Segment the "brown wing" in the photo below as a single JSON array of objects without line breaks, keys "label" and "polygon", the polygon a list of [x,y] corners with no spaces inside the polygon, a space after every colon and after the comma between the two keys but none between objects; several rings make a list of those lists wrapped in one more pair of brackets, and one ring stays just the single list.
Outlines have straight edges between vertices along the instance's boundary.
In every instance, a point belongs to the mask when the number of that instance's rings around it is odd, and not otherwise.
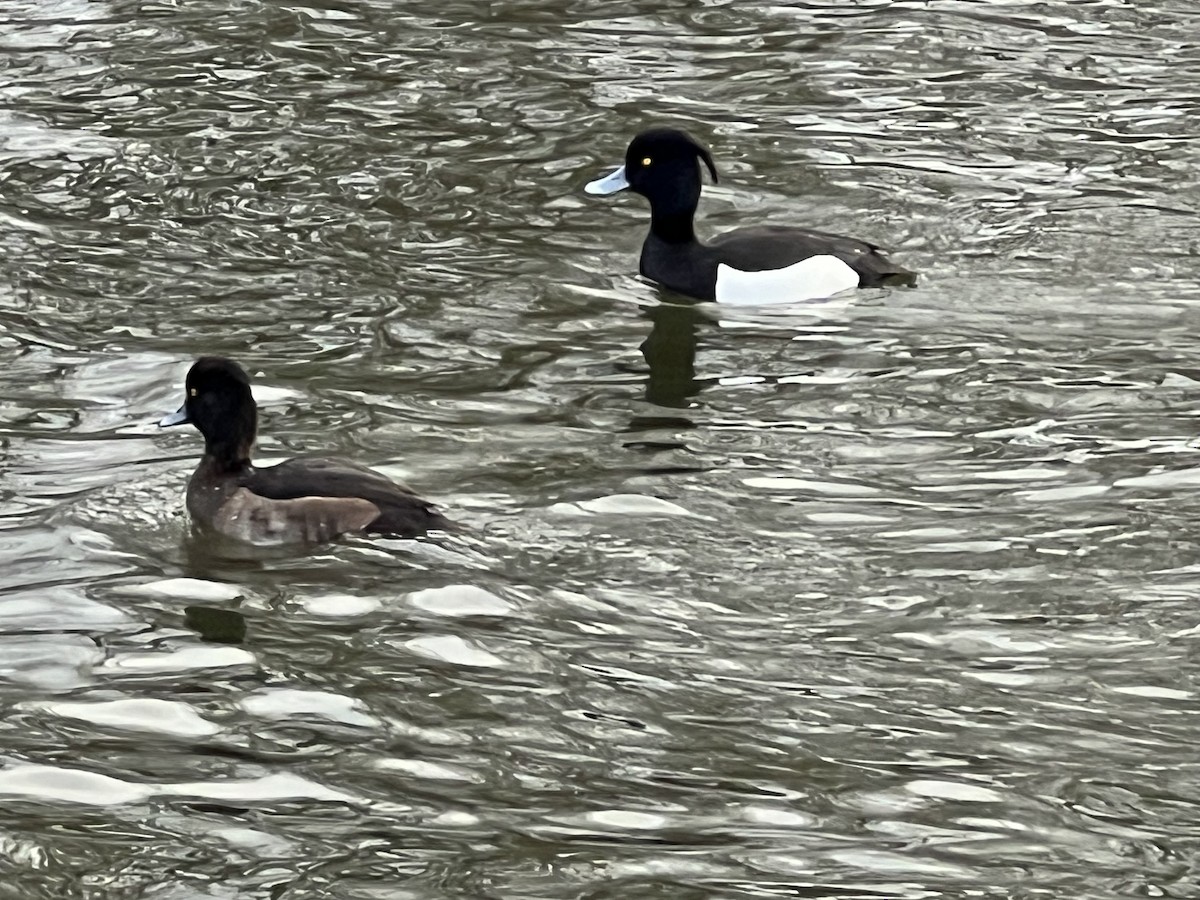
[{"label": "brown wing", "polygon": [[[377,513],[364,524],[343,531],[364,531],[413,536],[435,529],[446,530],[452,527],[448,520],[436,512],[432,504],[420,498],[409,488],[380,473],[346,459],[323,457],[298,457],[271,467],[250,470],[241,477],[240,484],[254,494],[272,501],[320,500],[331,501],[359,500],[370,504]],[[356,515],[346,513],[351,520]]]}]

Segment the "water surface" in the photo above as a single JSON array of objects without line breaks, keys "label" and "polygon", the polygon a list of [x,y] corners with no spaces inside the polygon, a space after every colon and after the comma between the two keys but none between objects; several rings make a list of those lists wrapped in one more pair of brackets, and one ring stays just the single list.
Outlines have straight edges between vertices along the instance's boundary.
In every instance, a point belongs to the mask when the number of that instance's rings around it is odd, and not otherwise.
[{"label": "water surface", "polygon": [[[476,3],[7,0],[0,17],[0,593],[0,869],[13,896],[191,898],[1195,897],[1200,891],[1200,780],[1195,764],[1200,459],[1197,455],[1200,13],[1192,2],[546,3]],[[312,553],[231,557],[190,534],[181,499],[199,436],[153,425],[179,402],[185,368],[200,353],[232,355],[252,369],[263,410],[261,456],[340,451],[410,481],[473,529],[465,540],[341,542]],[[755,219],[800,223],[883,242],[924,276],[920,287],[802,309],[718,313],[661,293],[635,275],[646,210],[638,198],[588,199],[581,185],[614,166],[639,127],[680,123],[712,146],[723,180],[705,191],[699,228],[707,234]]]}]

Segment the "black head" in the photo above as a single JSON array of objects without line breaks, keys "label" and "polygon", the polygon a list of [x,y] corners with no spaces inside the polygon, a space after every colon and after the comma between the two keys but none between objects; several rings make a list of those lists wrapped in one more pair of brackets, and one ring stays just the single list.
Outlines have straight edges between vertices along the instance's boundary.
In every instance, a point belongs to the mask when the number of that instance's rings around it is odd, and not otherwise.
[{"label": "black head", "polygon": [[233,361],[222,357],[202,357],[193,364],[186,378],[184,403],[178,412],[163,419],[159,426],[192,423],[206,439],[206,454],[213,456],[222,468],[237,469],[248,464],[256,433],[257,413],[248,375],[242,367]]},{"label": "black head", "polygon": [[660,127],[640,132],[632,141],[626,151],[625,164],[606,177],[589,183],[585,189],[588,193],[602,195],[629,189],[649,199],[652,214],[651,231],[660,238],[675,242],[694,241],[693,220],[701,192],[701,161],[706,165],[716,183],[717,173],[711,156],[706,148],[683,130]]},{"label": "black head", "polygon": [[681,186],[693,188],[698,195],[701,182],[700,161],[706,165],[716,184],[718,177],[714,162],[708,150],[687,132],[670,127],[656,127],[641,132],[630,143],[625,156],[625,175],[631,189],[653,201],[668,191],[678,191]]}]

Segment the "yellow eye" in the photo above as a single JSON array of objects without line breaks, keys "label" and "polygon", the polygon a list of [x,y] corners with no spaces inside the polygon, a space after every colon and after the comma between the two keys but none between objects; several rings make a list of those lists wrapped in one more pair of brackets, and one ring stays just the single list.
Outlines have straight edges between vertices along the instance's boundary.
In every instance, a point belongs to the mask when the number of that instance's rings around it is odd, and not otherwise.
[{"label": "yellow eye", "polygon": [[651,157],[644,157],[641,161],[642,166],[647,166],[651,165],[652,161]]},{"label": "yellow eye", "polygon": [[197,397],[198,395],[198,390],[194,387],[189,390],[190,397]]}]

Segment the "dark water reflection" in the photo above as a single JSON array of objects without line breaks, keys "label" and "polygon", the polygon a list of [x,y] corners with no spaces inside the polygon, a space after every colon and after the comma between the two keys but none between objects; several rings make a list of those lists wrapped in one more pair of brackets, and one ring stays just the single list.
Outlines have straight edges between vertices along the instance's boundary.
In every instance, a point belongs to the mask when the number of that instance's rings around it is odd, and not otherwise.
[{"label": "dark water reflection", "polygon": [[645,400],[658,406],[685,408],[690,405],[690,399],[704,387],[696,378],[695,367],[700,328],[706,317],[700,307],[667,302],[647,309],[646,313],[652,324],[650,332],[640,346],[647,366]]},{"label": "dark water reflection", "polygon": [[[1186,2],[596,3],[156,2],[8,0],[0,12],[0,666],[0,871],[12,896],[215,897],[1196,897],[1200,859],[1196,765],[1197,421],[1200,10]],[[234,354],[253,369],[264,414],[263,458],[317,449],[348,453],[413,482],[474,530],[442,543],[345,541],[307,556],[227,553],[188,536],[181,493],[199,447],[195,435],[157,432],[193,354]],[[646,210],[634,199],[599,203],[580,194],[644,123],[682,122],[711,144],[724,176],[701,206],[706,234],[754,217],[799,222],[886,242],[925,276],[921,287],[802,310],[718,312],[679,304],[634,276]]]}]

